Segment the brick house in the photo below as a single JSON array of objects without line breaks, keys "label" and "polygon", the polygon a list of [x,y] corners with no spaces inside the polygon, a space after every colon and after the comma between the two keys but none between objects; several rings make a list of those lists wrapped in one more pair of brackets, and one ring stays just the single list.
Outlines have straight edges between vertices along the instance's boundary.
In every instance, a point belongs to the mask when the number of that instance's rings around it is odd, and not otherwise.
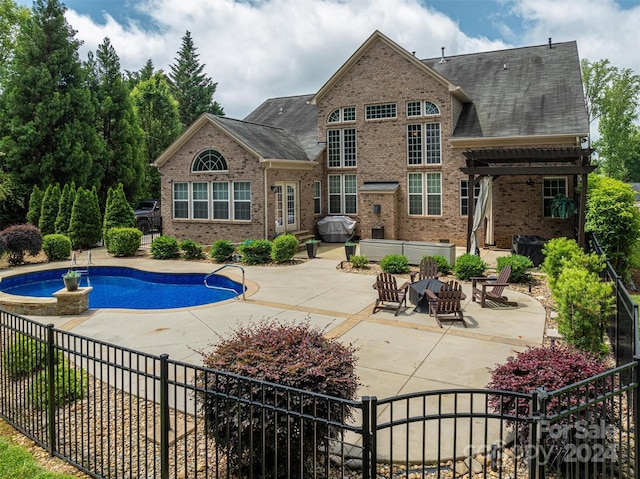
[{"label": "brick house", "polygon": [[[584,241],[583,227],[586,175],[595,168],[590,163],[590,150],[581,146],[589,133],[576,42],[568,42],[457,56],[444,56],[422,61],[377,30],[315,94],[269,99],[242,120],[203,114],[154,162],[161,172],[163,229],[166,234],[207,244],[221,238],[237,242],[250,238],[272,238],[284,232],[315,232],[316,221],[328,215],[348,215],[357,221],[356,235],[364,239],[383,231],[384,238],[420,241],[448,241],[469,249],[474,230],[480,244],[510,248],[513,235],[568,236]],[[560,193],[577,201],[578,214],[568,219],[552,217],[552,199]],[[486,201],[470,201],[470,193]]]}]

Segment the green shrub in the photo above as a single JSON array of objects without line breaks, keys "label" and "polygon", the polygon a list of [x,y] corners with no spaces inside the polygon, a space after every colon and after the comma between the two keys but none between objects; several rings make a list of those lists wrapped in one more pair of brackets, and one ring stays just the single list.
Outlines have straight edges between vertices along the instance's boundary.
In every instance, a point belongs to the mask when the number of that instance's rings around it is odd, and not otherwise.
[{"label": "green shrub", "polygon": [[6,251],[8,256],[8,260],[11,265],[19,265],[24,263],[24,256],[27,254],[34,256],[40,253],[42,246],[42,235],[39,229],[32,225],[14,225],[8,227],[0,232],[0,241],[3,241],[6,246]]},{"label": "green shrub", "polygon": [[[2,358],[2,363],[10,378],[17,379],[28,376],[44,368],[47,363],[47,355],[48,347],[46,343],[22,334],[17,334],[14,340],[3,353]],[[62,352],[56,356],[56,363],[62,359]]]},{"label": "green shrub", "polygon": [[297,251],[298,247],[298,240],[293,234],[284,234],[277,237],[273,240],[271,251],[271,259],[277,263],[282,263],[291,260]]},{"label": "green shrub", "polygon": [[396,254],[392,254],[384,257],[381,259],[380,264],[381,269],[385,272],[393,274],[401,274],[409,272],[409,267],[408,260],[406,256]]},{"label": "green shrub", "polygon": [[136,220],[133,208],[127,201],[122,182],[115,188],[111,186],[108,190],[103,223],[103,233],[107,250],[109,250],[109,246],[110,237],[107,233],[113,228],[136,228]]},{"label": "green shrub", "polygon": [[[450,275],[452,266],[449,262],[444,256],[438,255],[434,255],[430,257],[436,261],[437,265],[438,271],[444,275]],[[428,258],[430,256],[426,255],[422,259]]]},{"label": "green shrub", "polygon": [[87,249],[92,248],[98,244],[102,238],[102,218],[98,201],[97,192],[95,187],[91,190],[80,187],[77,191],[74,201],[69,226],[69,237],[72,243],[72,249]]},{"label": "green shrub", "polygon": [[213,244],[209,252],[209,256],[215,261],[219,263],[225,262],[230,260],[235,250],[235,246],[230,241],[226,240],[216,240]]},{"label": "green shrub", "polygon": [[272,245],[270,241],[266,240],[253,240],[249,239],[242,243],[238,248],[243,257],[243,262],[250,265],[259,264],[264,264],[270,262]]},{"label": "green shrub", "polygon": [[38,227],[42,207],[42,203],[44,196],[44,192],[36,185],[34,185],[30,196],[28,209],[26,217],[27,219],[27,223]]},{"label": "green shrub", "polygon": [[38,224],[36,225],[43,234],[51,234],[56,233],[55,228],[55,221],[57,217],[61,192],[59,184],[54,184],[56,185],[49,184],[46,189],[42,200],[40,216],[39,217]]},{"label": "green shrub", "polygon": [[351,264],[352,263],[353,267],[358,269],[367,268],[369,262],[367,257],[365,253],[361,255],[352,255],[350,259]]},{"label": "green shrub", "polygon": [[478,256],[470,253],[467,253],[457,257],[453,270],[455,277],[460,280],[468,280],[473,277],[482,276],[487,268],[487,264]]},{"label": "green shrub", "polygon": [[183,258],[187,260],[197,260],[204,259],[205,255],[204,256],[203,248],[197,242],[188,239],[183,241],[179,243],[179,247],[183,254]]},{"label": "green shrub", "polygon": [[109,229],[108,228],[105,238],[105,244],[107,244],[107,251],[111,254],[118,256],[134,256],[140,247],[142,235],[141,231],[134,227],[114,227]]},{"label": "green shrub", "polygon": [[[349,400],[355,399],[358,387],[355,349],[336,340],[326,338],[323,331],[306,323],[298,324],[284,324],[265,321],[257,325],[241,326],[227,339],[222,340],[211,353],[202,353],[204,366],[213,370],[229,372],[233,374],[200,374],[196,380],[200,390],[219,392],[223,394],[200,393],[197,398],[204,412],[207,425],[217,445],[223,448],[230,464],[236,464],[239,470],[237,477],[289,477],[293,478],[312,477],[315,471],[310,470],[319,451],[328,447],[331,439],[339,437],[339,431],[324,421],[291,421],[290,417],[274,408],[284,408],[341,423],[353,417],[353,408],[345,404],[314,399],[301,393],[293,392],[285,394],[277,390],[273,383],[297,389]],[[257,398],[268,406],[257,412],[250,400]],[[239,379],[237,375],[265,382],[252,383]],[[232,396],[239,396],[242,402],[237,402]],[[263,476],[261,467],[267,470]]]},{"label": "green shrub", "polygon": [[544,261],[541,266],[541,270],[547,275],[547,279],[550,287],[553,288],[553,285],[561,273],[563,266],[565,260],[571,261],[573,257],[580,255],[583,252],[575,240],[563,237],[554,238],[546,242],[542,250],[545,257]]},{"label": "green shrub", "polygon": [[[530,348],[511,357],[491,371],[491,382],[486,386],[493,390],[509,391],[528,394],[537,388],[543,387],[548,391],[553,391],[599,374],[607,370],[606,364],[593,355],[566,347],[556,345],[551,347]],[[529,417],[532,413],[529,408],[531,402],[512,396],[496,395],[489,397],[489,406],[496,412],[512,417]],[[507,426],[515,426],[518,430],[518,436],[521,444],[528,440],[528,424],[524,422],[507,421]],[[552,415],[558,413],[568,405],[562,402],[562,395],[550,400],[547,406],[547,414]],[[592,387],[580,388],[580,400],[595,399],[602,391]],[[602,386],[606,386],[606,381],[602,381]],[[572,421],[569,416],[565,421]],[[600,410],[594,407],[594,411]]]},{"label": "green shrub", "polygon": [[635,205],[635,194],[630,185],[616,179],[590,174],[589,179],[585,221],[585,231],[594,233],[607,257],[611,262],[615,270],[626,283],[631,278],[630,260],[631,251],[640,238],[640,213]]},{"label": "green shrub", "polygon": [[501,271],[504,266],[511,265],[511,272],[509,282],[518,283],[528,282],[531,278],[530,274],[528,270],[533,267],[533,263],[529,257],[515,254],[517,255],[502,256],[497,258],[497,272]]},{"label": "green shrub", "polygon": [[71,253],[71,242],[69,238],[62,234],[50,234],[43,237],[42,248],[47,257],[48,261],[57,261],[64,260],[70,257]]},{"label": "green shrub", "polygon": [[612,294],[613,287],[611,283],[601,281],[597,274],[591,272],[580,266],[575,267],[567,266],[562,271],[556,283],[553,295],[557,307],[558,317],[558,329],[567,343],[582,351],[598,354],[606,352],[604,338],[610,315],[613,311],[615,298]]},{"label": "green shrub", "polygon": [[[88,386],[88,377],[86,373],[83,369],[74,369],[63,361],[55,366],[54,371],[55,375],[54,382],[54,397],[55,405],[59,406],[76,401],[84,397],[84,392]],[[49,391],[48,370],[43,370],[35,376],[27,392],[27,397],[30,403],[35,407],[39,409],[46,409],[49,405]]]},{"label": "green shrub", "polygon": [[164,235],[153,239],[151,246],[151,254],[154,259],[169,259],[178,258],[180,255],[180,251],[177,239],[173,237]]}]

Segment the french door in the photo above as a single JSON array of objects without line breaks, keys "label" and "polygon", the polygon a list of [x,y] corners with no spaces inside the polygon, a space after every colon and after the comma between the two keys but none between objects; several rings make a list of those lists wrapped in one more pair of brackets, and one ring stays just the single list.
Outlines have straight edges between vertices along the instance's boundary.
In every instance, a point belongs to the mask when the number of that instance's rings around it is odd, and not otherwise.
[{"label": "french door", "polygon": [[276,182],[274,191],[275,195],[275,228],[277,234],[296,231],[299,229],[299,210],[298,187],[297,182]]}]

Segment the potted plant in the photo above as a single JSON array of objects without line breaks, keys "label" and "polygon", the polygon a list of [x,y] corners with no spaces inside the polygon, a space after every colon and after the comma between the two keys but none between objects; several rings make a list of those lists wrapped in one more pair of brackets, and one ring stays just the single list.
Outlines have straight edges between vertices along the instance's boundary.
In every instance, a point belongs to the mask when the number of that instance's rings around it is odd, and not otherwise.
[{"label": "potted plant", "polygon": [[562,218],[565,219],[574,214],[577,210],[577,206],[574,200],[570,198],[563,194],[557,194],[553,199],[551,203],[551,211],[552,217]]},{"label": "potted plant", "polygon": [[351,256],[355,255],[356,253],[356,247],[355,243],[348,241],[346,242],[345,243],[345,252],[347,261],[349,261]]},{"label": "potted plant", "polygon": [[306,250],[309,258],[311,259],[315,258],[315,257],[317,253],[318,245],[320,241],[316,239],[311,239],[306,241]]},{"label": "potted plant", "polygon": [[81,276],[81,273],[71,269],[69,269],[63,276],[63,281],[67,291],[74,291],[78,289]]}]

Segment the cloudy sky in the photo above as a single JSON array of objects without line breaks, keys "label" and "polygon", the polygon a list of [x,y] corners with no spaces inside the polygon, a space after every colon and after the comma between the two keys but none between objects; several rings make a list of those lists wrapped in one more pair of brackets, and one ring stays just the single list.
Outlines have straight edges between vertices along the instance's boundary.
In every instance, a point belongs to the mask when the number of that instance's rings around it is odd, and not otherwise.
[{"label": "cloudy sky", "polygon": [[[83,43],[82,56],[109,37],[119,56],[124,70],[139,70],[149,58],[156,67],[168,71],[175,58],[186,30],[190,31],[208,75],[219,84],[214,98],[224,107],[227,116],[241,119],[266,99],[272,97],[314,93],[374,31],[378,30],[421,58],[438,57],[443,46],[450,55],[543,44],[551,37],[555,42],[577,40],[580,57],[593,61],[606,58],[614,65],[640,73],[640,0],[65,0],[67,19]],[[22,4],[31,7],[32,0],[16,0]]]}]

